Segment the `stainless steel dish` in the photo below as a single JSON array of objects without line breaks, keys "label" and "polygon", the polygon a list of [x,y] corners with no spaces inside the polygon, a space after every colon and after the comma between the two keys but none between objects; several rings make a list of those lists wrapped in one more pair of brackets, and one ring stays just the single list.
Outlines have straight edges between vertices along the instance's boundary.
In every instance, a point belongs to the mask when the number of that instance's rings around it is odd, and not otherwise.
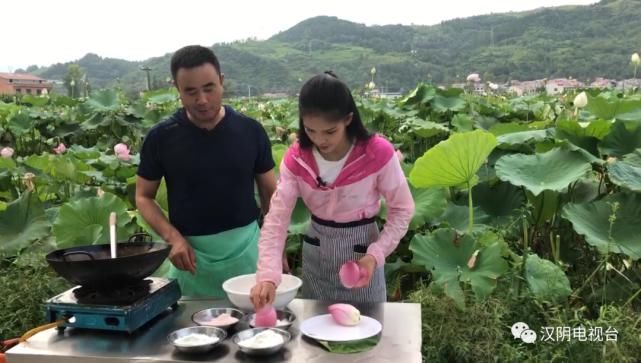
[{"label": "stainless steel dish", "polygon": [[[238,349],[244,353],[251,355],[268,355],[273,354],[279,351],[289,342],[291,338],[291,334],[285,330],[273,328],[252,328],[250,329],[244,330],[236,334],[232,337],[232,341],[237,345]],[[279,344],[264,348],[254,348],[248,347],[239,343],[252,337],[266,330],[270,330],[282,336],[283,338],[283,342]]]},{"label": "stainless steel dish", "polygon": [[[171,333],[167,337],[168,341],[179,351],[187,353],[201,353],[209,351],[221,344],[228,334],[224,330],[216,327],[202,326],[195,326],[193,327],[189,327],[177,330]],[[217,338],[215,342],[205,344],[191,345],[176,344],[176,341],[181,338],[191,335],[192,334],[201,334]]]},{"label": "stainless steel dish", "polygon": [[[287,330],[292,326],[296,319],[296,315],[290,311],[284,310],[276,310],[276,315],[279,322],[274,328]],[[250,314],[246,315],[245,319],[250,327],[255,328],[255,312]]]},{"label": "stainless steel dish", "polygon": [[[230,308],[209,308],[197,312],[192,315],[192,321],[197,324],[201,326],[206,326],[217,327],[222,329],[226,329],[230,328],[234,326],[246,316],[242,311],[236,309]],[[237,321],[233,323],[224,325],[213,324],[209,322],[224,313],[227,313],[232,317],[237,319]]]}]

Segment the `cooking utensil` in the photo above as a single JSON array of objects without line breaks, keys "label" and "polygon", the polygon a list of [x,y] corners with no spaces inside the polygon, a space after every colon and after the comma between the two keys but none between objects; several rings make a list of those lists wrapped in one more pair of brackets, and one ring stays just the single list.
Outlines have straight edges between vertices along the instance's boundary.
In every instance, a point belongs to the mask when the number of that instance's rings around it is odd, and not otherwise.
[{"label": "cooking utensil", "polygon": [[47,262],[59,275],[74,284],[94,287],[98,289],[104,289],[110,287],[127,285],[141,280],[152,274],[163,262],[169,253],[171,246],[165,243],[143,242],[117,242],[116,247],[117,258],[111,258],[110,244],[94,245],[75,247],[53,251],[46,256]]},{"label": "cooking utensil", "polygon": [[110,227],[110,240],[111,254],[111,258],[116,258],[117,256],[116,241],[116,214],[117,213],[114,212],[110,213],[109,225]]}]

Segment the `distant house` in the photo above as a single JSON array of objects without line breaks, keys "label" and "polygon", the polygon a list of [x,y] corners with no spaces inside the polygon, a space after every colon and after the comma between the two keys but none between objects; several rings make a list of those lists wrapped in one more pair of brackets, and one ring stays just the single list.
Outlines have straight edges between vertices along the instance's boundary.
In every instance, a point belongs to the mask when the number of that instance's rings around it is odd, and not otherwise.
[{"label": "distant house", "polygon": [[569,79],[562,78],[558,79],[554,79],[548,80],[545,86],[546,91],[548,95],[555,95],[585,87],[584,83],[580,82],[575,79]]},{"label": "distant house", "polygon": [[49,93],[53,87],[53,84],[44,79],[30,74],[22,73],[0,73],[0,94],[10,95],[19,94],[25,94],[40,95]]},{"label": "distant house", "polygon": [[641,88],[641,79],[637,78],[633,78],[635,79],[627,79],[619,81],[617,83],[616,87],[617,89],[626,90],[634,88]]},{"label": "distant house", "polygon": [[485,89],[485,84],[479,80],[478,82],[473,82],[473,84],[471,85],[473,92],[477,93],[478,94],[485,94],[486,88]]},{"label": "distant house", "polygon": [[289,94],[284,92],[275,92],[271,93],[264,93],[260,96],[262,97],[272,99],[279,99],[288,98],[289,96]]},{"label": "distant house", "polygon": [[515,80],[511,80],[508,88],[508,92],[514,93],[518,96],[522,96],[528,94],[532,94],[537,92],[545,87],[545,80],[522,81]]},{"label": "distant house", "polygon": [[610,89],[615,87],[617,82],[615,81],[617,80],[612,80],[600,77],[597,77],[590,85],[591,88],[606,89]]}]

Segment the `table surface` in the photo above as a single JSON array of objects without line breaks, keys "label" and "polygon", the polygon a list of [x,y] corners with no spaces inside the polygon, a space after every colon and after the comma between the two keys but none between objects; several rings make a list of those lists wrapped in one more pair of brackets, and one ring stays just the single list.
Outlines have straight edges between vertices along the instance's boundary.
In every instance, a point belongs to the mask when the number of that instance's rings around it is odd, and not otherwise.
[{"label": "table surface", "polygon": [[[46,362],[102,363],[143,362],[155,363],[174,362],[285,362],[330,363],[381,362],[408,363],[421,362],[421,311],[419,303],[390,303],[355,305],[363,314],[379,320],[383,326],[380,341],[375,347],[365,352],[349,354],[330,353],[313,340],[302,336],[299,329],[300,323],[310,317],[327,313],[328,303],[313,300],[295,299],[287,306],[298,318],[289,330],[293,337],[283,350],[270,356],[254,357],[241,353],[229,338],[210,352],[190,355],[176,351],[167,340],[167,335],[177,329],[195,325],[190,318],[195,312],[208,308],[233,306],[226,300],[200,299],[183,298],[176,311],[167,311],[133,333],[67,328],[62,335],[54,328],[39,333],[8,351],[6,355],[7,363]],[[242,321],[228,333],[228,337],[249,327]]]}]

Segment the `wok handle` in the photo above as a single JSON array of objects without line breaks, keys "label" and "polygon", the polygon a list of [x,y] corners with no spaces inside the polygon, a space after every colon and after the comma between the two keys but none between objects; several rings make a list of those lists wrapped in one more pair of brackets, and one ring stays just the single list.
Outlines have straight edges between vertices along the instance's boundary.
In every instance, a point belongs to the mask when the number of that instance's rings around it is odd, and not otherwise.
[{"label": "wok handle", "polygon": [[89,257],[91,260],[95,260],[94,256],[90,253],[85,251],[67,251],[69,252],[65,252],[62,256],[62,258],[64,261],[68,261],[65,259],[69,256],[73,255],[77,255],[79,254],[89,256]]}]

